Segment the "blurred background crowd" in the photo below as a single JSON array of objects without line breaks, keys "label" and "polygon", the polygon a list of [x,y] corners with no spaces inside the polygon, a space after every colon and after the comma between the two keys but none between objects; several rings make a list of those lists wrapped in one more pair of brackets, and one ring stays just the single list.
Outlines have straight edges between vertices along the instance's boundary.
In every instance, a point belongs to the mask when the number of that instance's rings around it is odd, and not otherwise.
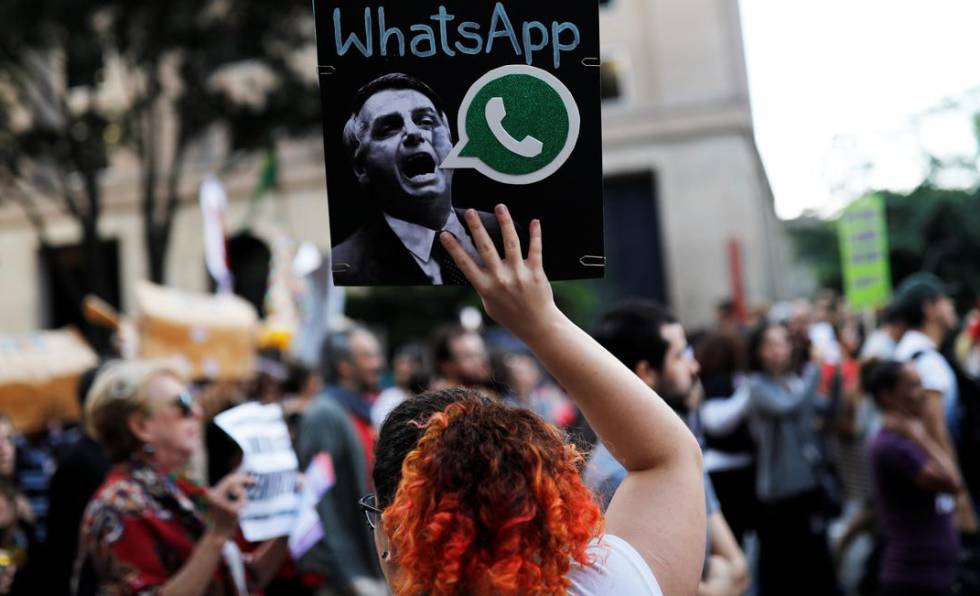
[{"label": "blurred background crowd", "polygon": [[[980,315],[975,308],[958,317],[950,296],[956,287],[924,272],[905,280],[887,307],[866,317],[850,311],[835,292],[741,311],[729,301],[718,304],[714,323],[673,338],[670,326],[681,327],[664,307],[644,299],[613,304],[599,320],[594,336],[662,395],[703,442],[705,469],[715,504],[734,540],[709,558],[728,578],[711,586],[707,570],[703,594],[775,593],[821,580],[829,593],[876,594],[889,572],[924,580],[953,569],[958,593],[969,594],[980,588],[980,546],[974,496],[980,484]],[[611,494],[599,444],[568,397],[520,342],[501,329],[484,325],[478,310],[469,308],[429,332],[395,345],[384,345],[385,330],[344,318],[326,335],[317,366],[301,363],[273,333],[261,336],[249,374],[232,380],[190,376],[194,418],[205,438],[188,465],[187,477],[213,486],[238,465],[242,451],[212,420],[220,412],[249,401],[280,404],[301,463],[326,450],[335,459],[336,486],[317,508],[328,536],[299,561],[285,561],[265,593],[383,593],[367,528],[354,503],[369,491],[374,439],[388,411],[426,389],[460,386],[475,388],[513,407],[530,409],[562,430],[590,459],[583,472],[602,502]],[[95,593],[77,561],[83,510],[111,467],[108,453],[84,426],[53,417],[31,431],[18,431],[6,414],[0,420],[0,562],[4,572],[0,590],[18,593]],[[913,438],[920,425],[923,444],[947,454],[952,467],[930,484],[904,478],[878,445],[886,431]],[[921,565],[896,569],[888,548],[911,539]],[[935,524],[923,521],[919,492],[932,504],[938,495],[948,496],[949,506]],[[78,377],[75,393],[82,408],[102,365],[95,364]]]},{"label": "blurred background crowd", "polygon": [[[980,146],[977,142],[980,74],[974,62],[979,5],[958,0],[907,2],[830,0],[809,6],[765,0],[599,0],[605,255],[581,255],[604,270],[603,279],[554,283],[556,303],[669,402],[702,442],[712,523],[702,594],[877,594],[884,584],[919,586],[908,593],[980,594],[976,500],[980,494]],[[179,481],[210,487],[236,468],[242,453],[212,420],[234,406],[251,402],[281,404],[301,467],[324,450],[335,459],[336,485],[317,507],[326,535],[302,560],[275,563],[265,589],[268,594],[384,594],[359,499],[368,492],[374,438],[388,411],[428,388],[468,385],[515,407],[529,408],[561,429],[589,458],[582,474],[604,502],[618,483],[619,471],[569,400],[519,341],[482,318],[477,296],[469,288],[333,288],[313,17],[308,0],[173,0],[162,4],[104,0],[4,0],[0,31],[0,593],[92,594],[96,588],[79,555],[83,512],[112,466],[104,438],[93,436],[85,402],[109,360],[171,359],[191,392],[179,392],[173,414],[203,436]],[[850,208],[870,196],[875,202],[872,251],[855,254],[845,225]]]}]

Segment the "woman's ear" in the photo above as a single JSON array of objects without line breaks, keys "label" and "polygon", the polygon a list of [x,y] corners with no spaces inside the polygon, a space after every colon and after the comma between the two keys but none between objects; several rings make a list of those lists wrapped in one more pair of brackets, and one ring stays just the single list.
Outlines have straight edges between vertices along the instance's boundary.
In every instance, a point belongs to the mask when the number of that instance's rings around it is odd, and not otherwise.
[{"label": "woman's ear", "polygon": [[395,573],[397,566],[394,560],[394,555],[390,541],[382,523],[378,523],[373,531],[373,535],[376,552],[380,562],[381,569],[387,581],[391,581],[393,572]]},{"label": "woman's ear", "polygon": [[374,536],[378,550],[382,560],[388,560],[390,553],[390,543],[386,530],[385,532],[383,523],[379,518],[379,522],[374,530]]},{"label": "woman's ear", "polygon": [[148,427],[146,415],[140,412],[132,413],[127,420],[128,427],[131,433],[144,444],[151,442],[152,437]]}]

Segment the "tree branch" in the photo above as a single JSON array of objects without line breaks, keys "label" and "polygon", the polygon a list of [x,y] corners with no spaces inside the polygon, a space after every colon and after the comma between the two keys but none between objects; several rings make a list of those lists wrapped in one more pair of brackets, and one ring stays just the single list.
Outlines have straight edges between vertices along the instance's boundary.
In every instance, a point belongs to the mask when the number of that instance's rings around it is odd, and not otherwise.
[{"label": "tree branch", "polygon": [[[30,72],[27,66],[23,63],[19,54],[14,52],[0,41],[0,51],[8,58],[4,63],[6,72],[16,81],[15,88],[19,88],[22,93],[22,97],[28,105],[33,105],[42,109],[46,108],[54,113],[55,109],[51,104],[41,106],[39,102],[53,102],[49,86],[42,88],[38,81],[43,81],[45,77]],[[32,95],[35,101],[31,101]]]},{"label": "tree branch", "polygon": [[[27,104],[37,110],[46,110],[55,115],[60,111],[62,127],[58,134],[68,145],[72,161],[84,174],[83,160],[76,142],[71,133],[71,115],[65,95],[57,97],[50,85],[50,73],[46,71],[35,74],[31,73],[28,65],[22,62],[23,55],[29,57],[29,53],[16,53],[0,42],[0,49],[7,57],[8,72],[15,78]],[[71,189],[64,169],[56,164],[52,167],[57,173],[61,188],[62,201],[59,206],[63,212],[82,223],[85,217],[78,199]],[[44,70],[43,65],[35,60],[38,70]],[[91,204],[92,210],[98,212],[97,205]],[[89,197],[91,203],[98,200],[94,197]]]},{"label": "tree branch", "polygon": [[55,167],[61,186],[63,205],[69,214],[75,218],[80,222],[84,219],[84,217],[77,199],[71,189],[66,174],[62,168]]},{"label": "tree branch", "polygon": [[143,213],[148,223],[155,223],[155,204],[157,180],[156,147],[155,118],[152,109],[147,113],[143,115],[143,119],[148,120],[150,124],[146,125],[146,150],[142,159],[143,181]]},{"label": "tree branch", "polygon": [[163,261],[160,244],[160,234],[157,222],[156,204],[157,190],[157,131],[156,120],[157,100],[160,91],[158,67],[155,61],[149,69],[149,86],[146,97],[145,112],[138,116],[142,127],[144,151],[141,160],[143,172],[143,194],[142,207],[144,234],[151,280],[158,283],[162,282],[162,274],[157,265]]},{"label": "tree branch", "polygon": [[182,177],[187,145],[187,142],[182,130],[178,130],[177,135],[177,140],[168,180],[167,196],[163,224],[167,228],[168,232],[171,224],[175,216],[179,203],[179,185]]},{"label": "tree branch", "polygon": [[[132,74],[124,78],[127,84],[130,80],[134,81],[134,85],[124,84],[124,87],[127,91],[128,101],[124,119],[128,122],[134,140],[134,144],[138,159],[142,162],[146,157],[146,142],[144,133],[142,120],[148,99],[136,89],[135,80],[138,75]],[[135,73],[136,71],[132,64],[127,64],[126,69]]]}]

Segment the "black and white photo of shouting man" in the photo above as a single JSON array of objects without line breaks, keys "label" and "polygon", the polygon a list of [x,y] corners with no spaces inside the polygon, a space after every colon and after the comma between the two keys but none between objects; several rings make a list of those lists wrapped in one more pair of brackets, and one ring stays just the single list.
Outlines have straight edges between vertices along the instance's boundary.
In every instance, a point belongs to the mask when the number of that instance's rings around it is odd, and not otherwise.
[{"label": "black and white photo of shouting man", "polygon": [[[332,259],[335,282],[339,285],[424,285],[465,284],[465,279],[439,241],[438,236],[443,230],[452,233],[468,253],[479,262],[479,258],[463,217],[463,209],[454,208],[452,193],[453,170],[439,168],[453,147],[447,114],[438,95],[422,81],[402,73],[390,73],[372,80],[355,93],[350,114],[343,131],[343,141],[350,157],[354,173],[362,194],[360,199],[371,202],[370,215],[360,228],[333,249]],[[500,252],[502,240],[499,227],[492,213],[478,212],[484,225]]]}]

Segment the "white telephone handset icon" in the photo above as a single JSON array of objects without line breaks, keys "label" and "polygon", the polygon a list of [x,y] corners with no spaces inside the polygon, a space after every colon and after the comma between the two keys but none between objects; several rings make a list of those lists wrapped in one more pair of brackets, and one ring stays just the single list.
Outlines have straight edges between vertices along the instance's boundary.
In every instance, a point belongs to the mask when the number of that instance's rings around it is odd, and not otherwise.
[{"label": "white telephone handset icon", "polygon": [[502,124],[506,111],[502,97],[493,97],[487,103],[485,109],[485,116],[491,131],[499,143],[512,152],[526,158],[532,158],[540,155],[543,149],[543,143],[532,136],[525,136],[523,140],[518,141],[508,133]]}]

